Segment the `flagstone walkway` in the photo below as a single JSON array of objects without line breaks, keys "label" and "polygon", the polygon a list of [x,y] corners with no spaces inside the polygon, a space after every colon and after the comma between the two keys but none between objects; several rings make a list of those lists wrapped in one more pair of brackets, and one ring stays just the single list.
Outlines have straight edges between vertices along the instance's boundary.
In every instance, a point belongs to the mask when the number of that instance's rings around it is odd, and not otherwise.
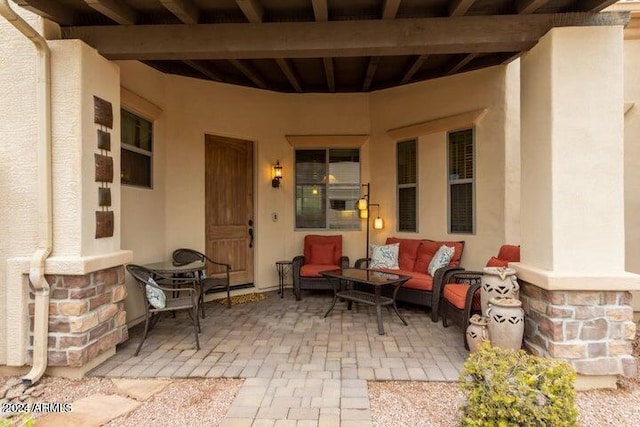
[{"label": "flagstone walkway", "polygon": [[196,351],[193,333],[186,315],[161,319],[150,333],[137,357],[132,356],[141,338],[142,329],[139,325],[131,329],[129,341],[118,346],[117,354],[89,374],[113,378],[168,378],[219,377],[244,378],[244,383],[226,415],[223,426],[372,426],[367,386],[369,380],[456,381],[468,353],[462,345],[462,334],[458,327],[443,328],[441,323],[432,323],[427,312],[417,307],[401,305],[400,309],[408,323],[406,327],[392,311],[384,311],[385,335],[378,335],[375,308],[354,304],[353,311],[347,311],[345,303],[338,302],[328,318],[322,318],[332,299],[327,294],[306,292],[298,303],[289,291],[283,300],[273,291],[262,301],[234,305],[229,309],[215,302],[206,303],[206,319],[201,319],[200,350]]}]

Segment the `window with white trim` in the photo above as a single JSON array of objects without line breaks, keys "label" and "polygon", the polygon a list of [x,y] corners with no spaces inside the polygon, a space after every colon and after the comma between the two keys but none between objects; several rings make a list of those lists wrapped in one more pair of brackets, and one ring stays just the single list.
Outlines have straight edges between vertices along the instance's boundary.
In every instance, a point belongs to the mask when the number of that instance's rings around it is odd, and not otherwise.
[{"label": "window with white trim", "polygon": [[448,213],[449,233],[460,233],[471,234],[475,232],[474,222],[475,202],[474,151],[474,134],[473,129],[465,129],[448,133],[448,196],[449,202]]},{"label": "window with white trim", "polygon": [[296,149],[295,154],[295,195],[296,199],[295,212],[295,229],[360,230],[360,222],[355,204],[360,197],[361,188],[360,181],[360,154],[358,148],[338,148],[334,149]]},{"label": "window with white trim", "polygon": [[121,112],[121,182],[122,184],[148,188],[152,188],[153,123],[135,114],[123,109]]},{"label": "window with white trim", "polygon": [[414,139],[406,141],[397,142],[397,195],[398,217],[397,227],[399,232],[417,232],[417,175],[417,140]]}]

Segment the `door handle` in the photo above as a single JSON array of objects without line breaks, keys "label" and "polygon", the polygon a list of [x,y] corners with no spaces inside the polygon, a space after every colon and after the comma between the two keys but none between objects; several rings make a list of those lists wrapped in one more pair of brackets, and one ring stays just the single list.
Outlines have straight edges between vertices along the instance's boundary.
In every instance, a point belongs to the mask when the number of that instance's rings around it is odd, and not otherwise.
[{"label": "door handle", "polygon": [[252,225],[253,227],[253,220],[249,220],[248,225],[249,225],[248,232],[248,233],[250,237],[249,248],[253,248],[254,233],[253,230]]}]

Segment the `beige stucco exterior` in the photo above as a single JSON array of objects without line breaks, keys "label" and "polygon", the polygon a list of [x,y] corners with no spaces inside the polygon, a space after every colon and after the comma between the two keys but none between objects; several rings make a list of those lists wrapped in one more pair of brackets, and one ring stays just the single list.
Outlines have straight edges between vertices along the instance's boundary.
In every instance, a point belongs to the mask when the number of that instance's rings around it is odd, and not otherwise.
[{"label": "beige stucco exterior", "polygon": [[[637,172],[640,155],[633,137],[639,133],[636,107],[623,116],[623,102],[634,101],[640,89],[630,70],[637,68],[640,46],[622,41],[621,27],[553,29],[523,61],[367,94],[283,94],[164,74],[135,61],[109,62],[82,42],[71,40],[51,41],[53,78],[54,198],[54,250],[47,264],[47,274],[82,274],[130,262],[143,263],[168,259],[173,249],[180,247],[204,248],[204,135],[215,134],[254,141],[255,285],[258,291],[274,290],[278,282],[274,262],[301,254],[304,235],[318,232],[294,230],[294,150],[286,135],[368,135],[361,149],[361,182],[371,182],[372,202],[379,203],[386,229],[371,232],[371,243],[382,243],[387,235],[466,241],[462,266],[473,269],[481,268],[503,243],[523,244],[521,271],[529,282],[547,289],[597,289],[604,286],[622,290],[638,289],[638,278],[624,270],[640,273],[637,206],[640,201]],[[2,94],[0,132],[2,219],[0,231],[0,308],[7,316],[0,316],[0,364],[21,365],[27,362],[28,326],[28,260],[36,245],[35,165],[35,78],[32,46],[4,21],[0,23],[0,71]],[[446,131],[411,135],[418,139],[418,233],[396,232],[395,140],[388,135],[390,130],[477,110],[486,110],[474,123],[460,122],[458,127],[475,126],[475,164],[476,232],[472,235],[447,234]],[[97,186],[94,180],[94,157],[97,125],[92,120],[94,94],[113,103],[114,119],[111,141],[115,175],[111,189],[116,228],[113,238],[95,239],[94,214],[97,208]],[[120,186],[119,110],[122,106],[154,121],[153,189]],[[364,256],[365,230],[343,233],[344,253],[353,261]],[[142,300],[130,282],[126,303],[127,321],[134,324],[143,313]],[[284,168],[280,189],[271,188],[271,167],[278,159]],[[583,90],[594,74],[606,84]]]}]

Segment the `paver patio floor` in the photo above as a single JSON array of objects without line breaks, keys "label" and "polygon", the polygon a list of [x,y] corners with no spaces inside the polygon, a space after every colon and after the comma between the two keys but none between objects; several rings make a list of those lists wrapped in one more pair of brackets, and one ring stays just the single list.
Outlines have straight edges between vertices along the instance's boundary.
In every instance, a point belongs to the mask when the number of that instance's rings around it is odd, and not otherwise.
[{"label": "paver patio floor", "polygon": [[289,420],[300,425],[372,425],[366,381],[378,380],[456,381],[468,353],[462,345],[462,333],[456,325],[444,329],[441,323],[434,323],[422,308],[402,304],[399,309],[409,324],[405,326],[392,311],[384,310],[384,324],[386,335],[378,335],[375,308],[356,304],[348,311],[345,303],[339,302],[327,318],[322,317],[332,301],[330,294],[305,292],[301,301],[296,301],[289,289],[283,300],[273,291],[262,301],[234,305],[229,309],[215,302],[206,302],[206,319],[201,319],[200,350],[196,351],[192,327],[186,314],[161,319],[150,333],[137,357],[133,355],[142,335],[141,324],[131,329],[129,340],[118,346],[116,355],[92,371],[90,375],[117,378],[161,378],[222,377],[245,378],[245,382],[227,414],[225,425],[263,425],[275,420]]}]

